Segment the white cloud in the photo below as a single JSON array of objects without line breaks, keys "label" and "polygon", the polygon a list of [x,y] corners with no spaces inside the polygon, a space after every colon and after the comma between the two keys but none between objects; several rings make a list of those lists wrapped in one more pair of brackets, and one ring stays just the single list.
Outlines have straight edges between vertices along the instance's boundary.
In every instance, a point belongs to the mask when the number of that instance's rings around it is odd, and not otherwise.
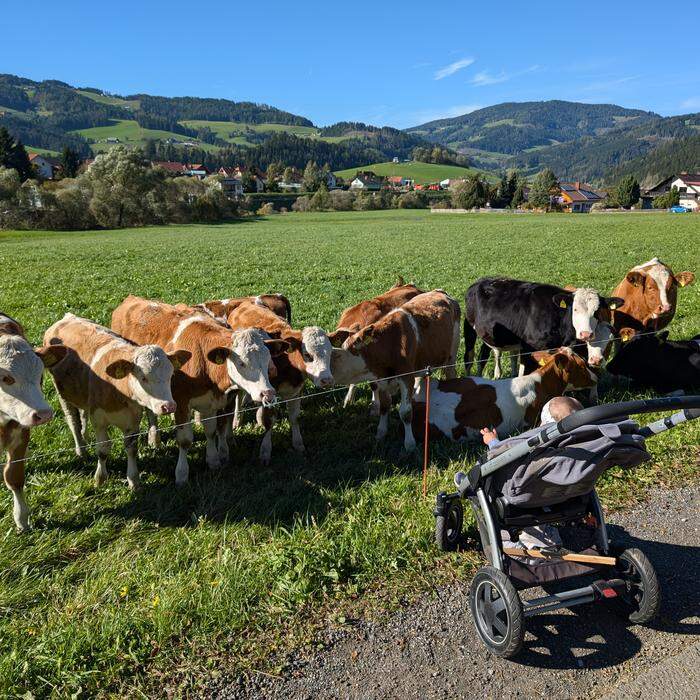
[{"label": "white cloud", "polygon": [[436,80],[440,80],[452,75],[465,68],[471,65],[476,61],[472,58],[463,58],[452,63],[436,71],[434,78]]},{"label": "white cloud", "polygon": [[440,109],[440,108],[429,110],[422,110],[406,115],[407,127],[418,125],[437,120],[456,117],[469,113],[482,108],[483,105],[471,104],[465,105],[456,105]]},{"label": "white cloud", "polygon": [[487,86],[502,83],[517,77],[540,70],[542,68],[538,65],[534,65],[525,69],[513,73],[509,73],[502,71],[497,74],[493,74],[488,71],[482,71],[477,73],[470,81],[471,84],[478,87]]},{"label": "white cloud", "polygon": [[697,97],[692,97],[685,100],[680,105],[682,109],[695,110],[700,110],[700,96],[695,96]]}]

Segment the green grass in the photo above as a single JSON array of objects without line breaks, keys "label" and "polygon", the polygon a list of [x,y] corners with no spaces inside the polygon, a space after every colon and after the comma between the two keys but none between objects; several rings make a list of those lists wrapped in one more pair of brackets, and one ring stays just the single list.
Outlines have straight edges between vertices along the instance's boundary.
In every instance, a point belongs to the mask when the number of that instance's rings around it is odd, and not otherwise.
[{"label": "green grass", "polygon": [[42,155],[48,156],[52,156],[57,157],[61,155],[59,151],[43,148],[39,148],[31,146],[26,145],[25,147],[28,153],[38,153]]},{"label": "green grass", "polygon": [[[83,464],[70,453],[71,438],[61,417],[33,432],[27,491],[35,530],[22,538],[14,533],[9,493],[3,491],[0,513],[0,696],[33,693],[36,697],[109,694],[128,697],[187,694],[221,669],[270,669],[269,653],[308,641],[316,628],[387,610],[415,594],[460,575],[469,576],[480,557],[474,552],[443,556],[432,545],[431,499],[474,454],[441,440],[432,443],[428,502],[420,497],[420,455],[403,456],[398,418],[393,414],[387,443],[374,444],[375,419],[367,417],[368,394],[365,389],[360,402],[343,411],[340,394],[307,401],[301,419],[308,454],[303,458],[290,451],[289,425],[283,420],[275,430],[273,463],[263,470],[256,461],[260,432],[250,424],[237,435],[231,468],[214,475],[203,467],[203,444],[193,447],[191,485],[174,487],[175,448],[171,443],[157,451],[141,449],[142,490],[132,495],[124,485],[125,455],[119,447],[110,463],[111,478],[102,489],[92,486],[93,458]],[[44,329],[69,310],[104,323],[127,293],[184,302],[274,290],[285,292],[292,301],[295,325],[317,323],[330,329],[344,307],[386,289],[401,275],[427,288],[442,287],[459,298],[475,277],[496,273],[610,290],[629,267],[657,255],[678,270],[700,270],[696,217],[520,215],[438,217],[422,211],[285,215],[218,226],[176,226],[108,232],[8,232],[0,234],[0,260],[3,270],[3,311],[23,321],[33,342],[40,342]],[[602,481],[602,497],[610,508],[638,499],[654,484],[681,485],[696,477],[700,427],[691,423],[649,442],[655,460],[629,473],[613,471]],[[692,337],[700,325],[700,284],[682,290],[672,335]],[[44,386],[54,406],[57,400],[48,379]],[[609,400],[625,396],[618,391],[604,397]]]},{"label": "green grass", "polygon": [[318,130],[312,127],[288,125],[268,123],[260,124],[250,124],[222,121],[192,120],[184,120],[179,123],[191,128],[209,128],[220,138],[229,142],[244,145],[250,142],[243,136],[239,136],[231,138],[229,134],[234,131],[243,132],[247,129],[260,133],[268,133],[287,132],[305,138],[314,138],[318,136]]},{"label": "green grass", "polygon": [[102,94],[95,93],[90,91],[80,90],[76,90],[77,93],[94,101],[104,104],[112,105],[127,108],[125,109],[136,110],[140,108],[140,100],[127,100],[120,98]]},{"label": "green grass", "polygon": [[[369,164],[364,166],[339,171],[335,174],[345,179],[351,179],[358,170],[370,170],[382,177],[397,176],[411,178],[418,184],[438,182],[444,179],[467,177],[477,172],[475,169],[449,165],[441,165],[413,161],[396,163],[390,162]],[[493,179],[492,175],[486,174],[487,179]]]}]

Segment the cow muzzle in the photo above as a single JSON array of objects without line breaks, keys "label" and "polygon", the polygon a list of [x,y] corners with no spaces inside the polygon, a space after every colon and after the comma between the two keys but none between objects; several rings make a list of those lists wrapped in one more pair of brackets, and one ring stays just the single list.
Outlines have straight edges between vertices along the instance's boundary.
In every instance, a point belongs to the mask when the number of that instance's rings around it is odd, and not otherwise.
[{"label": "cow muzzle", "polygon": [[35,411],[30,414],[30,422],[32,426],[36,426],[44,424],[50,421],[53,417],[54,413],[52,409],[48,408]]},{"label": "cow muzzle", "polygon": [[161,415],[165,415],[174,413],[177,407],[175,401],[169,401],[161,403],[160,407],[160,411],[159,411]]},{"label": "cow muzzle", "polygon": [[593,334],[589,331],[580,331],[578,334],[578,339],[583,341],[587,341],[591,339]]},{"label": "cow muzzle", "polygon": [[270,407],[275,404],[277,397],[275,390],[264,390],[260,392],[260,401],[264,407]]}]

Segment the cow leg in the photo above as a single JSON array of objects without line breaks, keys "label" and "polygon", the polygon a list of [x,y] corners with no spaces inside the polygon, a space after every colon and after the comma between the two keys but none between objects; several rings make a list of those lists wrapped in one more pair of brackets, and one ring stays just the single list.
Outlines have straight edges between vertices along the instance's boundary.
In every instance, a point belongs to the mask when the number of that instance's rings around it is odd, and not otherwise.
[{"label": "cow leg", "polygon": [[457,368],[456,366],[459,349],[460,340],[459,329],[459,324],[457,323],[454,328],[452,344],[450,350],[450,354],[447,361],[447,367],[444,368],[444,375],[446,379],[453,379],[457,377]]},{"label": "cow leg", "polygon": [[94,423],[95,433],[95,437],[97,445],[98,464],[94,476],[94,483],[98,487],[105,483],[108,479],[107,460],[111,450],[111,443],[109,443],[107,425],[99,421]]},{"label": "cow leg", "polygon": [[13,518],[18,532],[26,532],[29,528],[29,509],[24,494],[25,472],[25,461],[29,437],[29,431],[25,429],[18,429],[11,442],[6,448],[7,452],[7,460],[4,470],[4,480],[7,487],[12,493],[13,499]]},{"label": "cow leg", "polygon": [[294,449],[298,452],[303,453],[305,449],[299,423],[299,418],[301,411],[301,402],[300,398],[298,398],[288,402],[287,406],[292,435],[292,442]]},{"label": "cow leg", "polygon": [[389,413],[391,409],[392,402],[391,395],[386,385],[381,385],[378,390],[379,396],[379,421],[375,440],[380,441],[384,440],[388,432],[389,418]]},{"label": "cow leg", "polygon": [[79,410],[80,424],[80,430],[83,441],[85,442],[87,437],[88,421],[88,417],[87,412],[84,408]]},{"label": "cow leg", "polygon": [[135,426],[131,426],[124,434],[124,443],[127,456],[127,479],[128,485],[131,490],[136,490],[140,485],[140,479],[137,462],[138,433],[140,425],[136,424]]},{"label": "cow leg", "polygon": [[343,408],[347,408],[350,404],[354,402],[356,390],[356,385],[352,384],[348,386],[348,390],[345,397],[343,404]]},{"label": "cow leg", "polygon": [[381,382],[371,382],[370,386],[372,393],[372,402],[370,408],[370,416],[380,416],[380,406],[381,400],[380,396],[381,388]]},{"label": "cow leg", "polygon": [[212,470],[216,470],[220,468],[219,453],[217,442],[217,417],[216,413],[209,415],[202,413],[200,415],[200,424],[203,428],[206,439],[206,464]]},{"label": "cow leg", "polygon": [[175,481],[177,485],[183,485],[188,482],[189,470],[189,466],[187,457],[187,453],[193,441],[193,430],[192,425],[189,421],[189,405],[181,407],[180,401],[176,403],[178,407],[175,414],[175,421],[178,426],[176,429],[176,441],[179,449],[178,458],[175,470]]},{"label": "cow leg", "polygon": [[411,388],[412,380],[401,379],[399,382],[401,394],[401,399],[399,407],[399,414],[404,426],[404,449],[408,452],[415,451],[416,445],[412,427],[412,401],[411,403],[412,393]]},{"label": "cow leg", "polygon": [[491,353],[491,347],[482,341],[479,351],[479,355],[476,364],[475,372],[475,376],[479,377],[483,376],[485,367]]},{"label": "cow leg", "polygon": [[259,454],[260,463],[264,466],[268,466],[271,460],[272,448],[272,429],[274,422],[274,409],[261,406],[258,410],[256,416],[258,425],[263,427],[265,431],[261,444]]},{"label": "cow leg", "polygon": [[221,466],[226,466],[229,462],[230,455],[229,452],[229,441],[233,438],[232,426],[232,422],[229,411],[225,411],[223,416],[219,416],[216,421],[217,429],[217,436],[218,458]]},{"label": "cow leg", "polygon": [[239,389],[236,393],[234,404],[234,408],[233,429],[239,429],[244,421],[247,410],[246,407],[249,402],[247,392]]},{"label": "cow leg", "polygon": [[58,392],[59,402],[63,411],[67,423],[75,443],[75,452],[78,457],[83,458],[86,456],[86,446],[83,431],[80,412],[78,408],[71,404]]},{"label": "cow leg", "polygon": [[148,445],[151,447],[156,448],[160,446],[161,442],[161,436],[158,427],[157,416],[149,409],[145,409],[146,416],[149,428],[148,429]]},{"label": "cow leg", "polygon": [[511,372],[510,377],[522,376],[520,373],[520,366],[521,368],[519,352],[511,349],[510,354]]}]

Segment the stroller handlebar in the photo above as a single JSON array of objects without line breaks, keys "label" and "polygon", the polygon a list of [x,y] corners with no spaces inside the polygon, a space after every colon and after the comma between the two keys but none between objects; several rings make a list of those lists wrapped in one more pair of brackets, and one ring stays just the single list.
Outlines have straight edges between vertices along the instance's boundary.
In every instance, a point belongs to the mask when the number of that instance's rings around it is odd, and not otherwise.
[{"label": "stroller handlebar", "polygon": [[559,433],[564,434],[584,425],[597,422],[616,417],[671,410],[687,410],[687,419],[694,419],[700,417],[700,395],[690,396],[666,397],[651,399],[636,400],[611,404],[605,404],[584,409],[571,414],[557,423]]}]

